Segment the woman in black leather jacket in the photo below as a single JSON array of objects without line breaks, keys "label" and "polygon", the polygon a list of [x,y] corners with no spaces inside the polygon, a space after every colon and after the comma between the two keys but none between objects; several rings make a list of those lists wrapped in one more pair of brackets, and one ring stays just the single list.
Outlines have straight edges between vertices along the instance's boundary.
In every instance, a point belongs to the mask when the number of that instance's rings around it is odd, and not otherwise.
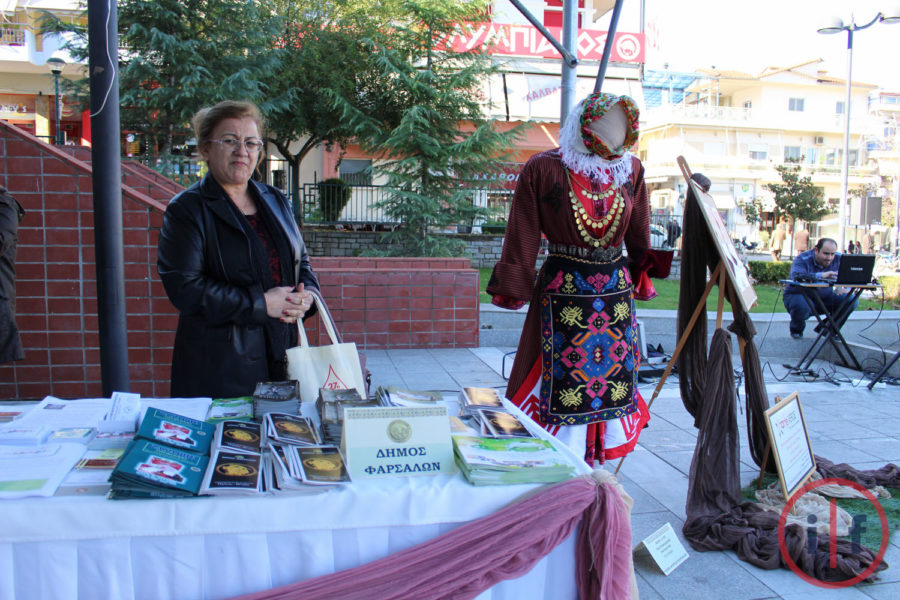
[{"label": "woman in black leather jacket", "polygon": [[210,168],[203,180],[175,196],[167,208],[158,244],[158,271],[168,296],[180,313],[173,352],[170,394],[174,397],[233,397],[253,394],[257,382],[286,379],[285,349],[297,344],[297,322],[307,315],[313,301],[309,289],[318,289],[318,282],[287,199],[275,188],[249,180],[261,158],[263,124],[259,109],[251,103],[225,101],[196,113],[193,121],[199,152]]}]

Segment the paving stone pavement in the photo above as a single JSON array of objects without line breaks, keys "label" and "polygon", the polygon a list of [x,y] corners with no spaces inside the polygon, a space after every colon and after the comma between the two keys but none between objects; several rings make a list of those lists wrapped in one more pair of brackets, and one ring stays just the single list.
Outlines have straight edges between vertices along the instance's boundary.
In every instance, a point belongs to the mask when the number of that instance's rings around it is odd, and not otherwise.
[{"label": "paving stone pavement", "polygon": [[[617,477],[635,501],[632,518],[634,544],[670,522],[691,557],[668,576],[663,575],[645,550],[636,553],[634,559],[641,599],[763,600],[900,599],[900,537],[892,535],[884,560],[891,566],[880,574],[879,582],[829,590],[809,584],[788,570],[766,571],[739,560],[733,552],[695,552],[681,536],[690,464],[697,436],[691,419],[681,403],[676,376],[669,378],[651,409],[651,426],[643,432],[638,447],[625,461]],[[900,387],[882,384],[869,391],[859,373],[816,360],[812,369],[837,381],[837,385],[822,380],[808,382],[787,373],[780,358],[761,358],[769,398],[799,392],[814,452],[837,463],[846,462],[857,468],[874,469],[888,462],[900,462]],[[412,389],[426,389],[456,392],[463,386],[494,387],[504,391],[515,348],[482,347],[467,349],[366,350],[367,364],[373,376],[373,385],[397,385]],[[757,474],[747,446],[745,414],[740,406],[737,419],[741,432],[741,481],[744,486]],[[642,395],[649,400],[656,384],[641,384]]]}]

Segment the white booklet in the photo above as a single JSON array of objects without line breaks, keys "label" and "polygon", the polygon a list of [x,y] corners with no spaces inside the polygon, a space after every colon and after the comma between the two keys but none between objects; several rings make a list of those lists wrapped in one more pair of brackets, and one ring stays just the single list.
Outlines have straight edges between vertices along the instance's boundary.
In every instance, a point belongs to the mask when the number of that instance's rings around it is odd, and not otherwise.
[{"label": "white booklet", "polygon": [[31,496],[52,496],[60,484],[85,453],[85,447],[80,444],[49,444],[40,446],[0,446],[0,499],[20,498]]}]

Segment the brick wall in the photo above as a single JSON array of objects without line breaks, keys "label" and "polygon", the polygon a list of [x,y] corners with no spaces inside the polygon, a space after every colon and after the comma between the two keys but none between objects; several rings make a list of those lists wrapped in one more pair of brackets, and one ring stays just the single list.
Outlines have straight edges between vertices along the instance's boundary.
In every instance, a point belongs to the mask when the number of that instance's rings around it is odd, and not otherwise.
[{"label": "brick wall", "polygon": [[[40,398],[49,394],[61,397],[95,397],[101,395],[96,280],[94,249],[92,177],[90,165],[64,150],[47,144],[0,121],[0,179],[28,212],[18,230],[16,319],[25,349],[26,360],[0,366],[0,398]],[[177,314],[165,296],[156,274],[156,244],[165,204],[123,185],[122,198],[125,284],[131,389],[149,397],[168,395],[169,366]]]},{"label": "brick wall", "polygon": [[[37,398],[50,394],[60,397],[95,397],[102,394],[95,272],[91,166],[85,149],[51,146],[0,120],[0,179],[28,212],[20,226],[17,259],[17,321],[27,356],[23,361],[0,365],[0,399]],[[470,269],[469,259],[332,259],[314,256],[313,265],[320,275],[324,294],[346,341],[356,341],[362,348],[467,347],[478,346],[478,272]],[[179,188],[141,165],[124,165],[122,194],[125,286],[131,390],[146,396],[168,395],[171,352],[178,315],[166,297],[156,271],[156,247],[166,202]],[[324,338],[317,318],[310,328],[314,340]]]},{"label": "brick wall", "polygon": [[[468,259],[388,258],[344,258],[312,257],[311,262],[319,277],[323,295],[344,339],[364,348],[415,348],[478,347],[479,315],[479,272],[470,268]],[[308,319],[309,330],[322,342],[327,338],[318,318]]]}]

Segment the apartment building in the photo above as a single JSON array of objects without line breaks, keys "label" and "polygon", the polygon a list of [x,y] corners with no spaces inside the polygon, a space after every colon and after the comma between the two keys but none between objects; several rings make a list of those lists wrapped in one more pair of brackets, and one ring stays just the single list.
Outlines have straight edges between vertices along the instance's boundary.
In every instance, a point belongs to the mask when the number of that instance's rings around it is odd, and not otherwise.
[{"label": "apartment building", "polygon": [[[824,199],[830,206],[837,207],[840,199],[844,122],[846,107],[846,81],[822,72],[820,59],[797,65],[767,69],[758,74],[715,69],[699,69],[692,82],[683,84],[683,96],[680,102],[662,102],[644,110],[639,152],[647,170],[654,210],[678,213],[685,188],[684,180],[675,162],[677,156],[684,156],[692,170],[705,173],[714,182],[710,191],[729,226],[739,236],[753,236],[756,228],[747,226],[739,207],[741,203],[760,197],[766,207],[773,208],[772,195],[764,185],[781,181],[774,167],[789,159],[800,160],[803,170],[824,193]],[[876,86],[854,81],[851,90],[848,188],[853,189],[870,185],[878,189],[883,186],[878,159],[869,152],[870,140],[878,136],[870,116],[868,98]],[[839,224],[835,217],[819,222],[815,235],[834,235]],[[774,223],[770,212],[763,227],[772,227]],[[851,224],[857,224],[861,210],[857,209]]]},{"label": "apartment building", "polygon": [[[73,64],[73,60],[61,47],[64,41],[60,35],[40,35],[40,19],[48,12],[64,20],[77,22],[86,20],[77,0],[1,0],[0,5],[0,118],[48,141],[57,139],[56,123],[60,126],[59,137],[67,143],[78,144],[89,135],[89,121],[87,116],[61,92],[57,99],[56,77],[80,78],[81,65]],[[58,75],[54,75],[53,69],[59,70]],[[57,121],[57,105],[60,109]],[[54,63],[53,58],[62,61]]]}]

